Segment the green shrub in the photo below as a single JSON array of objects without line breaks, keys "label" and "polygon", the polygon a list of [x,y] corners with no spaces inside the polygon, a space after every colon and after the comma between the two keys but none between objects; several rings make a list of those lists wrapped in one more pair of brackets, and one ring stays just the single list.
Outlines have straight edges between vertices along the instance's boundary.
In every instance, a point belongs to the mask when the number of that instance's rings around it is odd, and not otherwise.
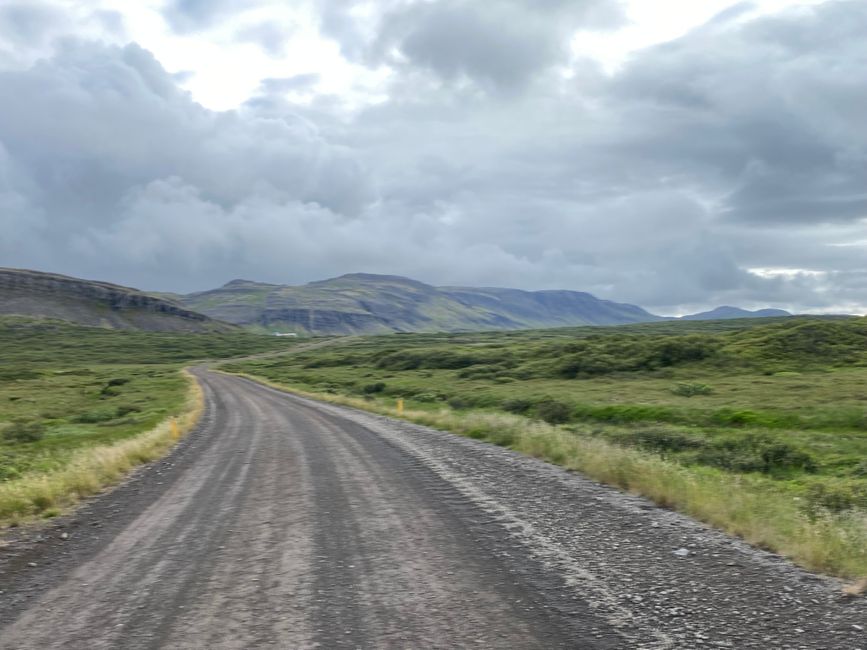
[{"label": "green shrub", "polygon": [[552,356],[557,353],[563,358],[555,368],[555,376],[566,378],[589,377],[616,372],[651,371],[669,367],[698,362],[717,355],[720,345],[719,341],[711,337],[698,335],[654,337],[605,335],[586,338],[582,343],[563,346],[557,351],[552,351]]},{"label": "green shrub", "polygon": [[746,472],[759,472],[767,474],[780,474],[795,471],[810,473],[817,471],[818,466],[814,458],[808,453],[790,444],[765,434],[751,434],[740,436],[731,436],[710,442],[696,454],[695,461],[702,464],[718,467],[729,471]]},{"label": "green shrub", "polygon": [[134,405],[122,405],[117,407],[116,412],[116,417],[123,417],[132,413],[137,412],[141,412],[142,409],[138,406]]},{"label": "green shrub", "polygon": [[536,404],[535,409],[535,413],[538,418],[550,424],[560,424],[568,422],[571,418],[571,410],[570,405],[551,399],[542,401]]},{"label": "green shrub", "polygon": [[429,393],[418,393],[411,398],[415,401],[423,403],[433,403],[439,401],[440,397],[436,394],[427,392]]},{"label": "green shrub", "polygon": [[82,413],[77,415],[72,418],[73,422],[87,424],[93,424],[110,421],[117,417],[117,410],[105,410],[95,410]]},{"label": "green shrub", "polygon": [[823,510],[838,513],[855,508],[862,509],[867,509],[867,486],[863,482],[843,481],[817,481],[809,486],[805,499],[805,510],[812,516],[816,516]]},{"label": "green shrub", "polygon": [[0,381],[31,380],[37,379],[41,377],[43,373],[24,367],[0,367]]},{"label": "green shrub", "polygon": [[682,433],[666,430],[643,430],[630,434],[633,444],[647,450],[655,452],[664,456],[670,453],[675,453],[702,447],[704,442]]},{"label": "green shrub", "polygon": [[862,460],[859,464],[854,467],[851,472],[851,475],[857,477],[867,478],[867,460]]},{"label": "green shrub", "polygon": [[502,402],[500,407],[505,411],[521,415],[525,415],[533,408],[534,404],[532,400],[521,398],[515,398],[513,399],[509,399]]},{"label": "green shrub", "polygon": [[394,370],[435,369],[460,369],[479,364],[486,364],[502,361],[501,357],[495,357],[490,354],[476,351],[456,351],[440,349],[427,349],[421,348],[398,351],[389,351],[385,354],[376,355],[376,366],[382,369]]},{"label": "green shrub", "polygon": [[370,394],[379,393],[383,392],[386,388],[386,382],[376,382],[362,386],[362,392],[365,394]]},{"label": "green shrub", "polygon": [[461,397],[453,397],[447,400],[447,403],[451,409],[460,410],[467,409],[469,406],[467,400]]},{"label": "green shrub", "polygon": [[44,423],[36,421],[16,420],[3,431],[3,439],[9,442],[17,442],[22,443],[39,441],[44,437],[45,431]]},{"label": "green shrub", "polygon": [[130,378],[121,377],[113,378],[108,381],[106,385],[110,387],[122,386],[130,382]]},{"label": "green shrub", "polygon": [[637,422],[678,422],[684,419],[682,415],[674,409],[660,406],[646,405],[609,405],[597,406],[584,404],[576,406],[573,410],[573,416],[580,419],[601,421],[619,424]]},{"label": "green shrub", "polygon": [[713,391],[712,387],[707,384],[701,383],[678,383],[670,389],[670,392],[678,396],[691,397],[698,395],[710,395]]}]

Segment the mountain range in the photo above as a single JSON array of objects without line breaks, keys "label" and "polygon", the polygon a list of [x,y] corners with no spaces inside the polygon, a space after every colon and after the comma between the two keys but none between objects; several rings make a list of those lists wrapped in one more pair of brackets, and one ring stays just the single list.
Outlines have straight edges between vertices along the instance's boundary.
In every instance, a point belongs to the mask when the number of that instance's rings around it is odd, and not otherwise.
[{"label": "mountain range", "polygon": [[[399,276],[355,273],[298,286],[271,284],[238,279],[212,290],[187,294],[147,293],[125,287],[42,272],[0,268],[0,313],[55,318],[90,325],[127,329],[207,331],[233,329],[237,326],[261,332],[311,335],[381,334],[399,332],[448,332],[490,330],[509,330],[584,325],[613,325],[671,320],[630,304],[599,299],[588,293],[563,290],[527,291],[507,288],[437,287]],[[684,321],[790,315],[782,310],[747,311],[734,307],[721,307],[711,311],[683,317]]]},{"label": "mountain range", "polygon": [[637,306],[598,299],[587,293],[570,291],[524,291],[512,289],[455,287],[436,287],[403,277],[357,273],[299,286],[273,285],[237,279],[215,290],[171,297],[184,306],[212,317],[244,326],[276,331],[325,334],[366,334],[427,331],[466,331],[492,329],[520,329],[577,325],[609,325],[663,320]]},{"label": "mountain range", "polygon": [[763,309],[752,311],[730,306],[721,306],[709,311],[708,311],[680,317],[680,320],[724,320],[744,318],[758,318],[779,317],[792,316],[789,312],[778,309]]}]

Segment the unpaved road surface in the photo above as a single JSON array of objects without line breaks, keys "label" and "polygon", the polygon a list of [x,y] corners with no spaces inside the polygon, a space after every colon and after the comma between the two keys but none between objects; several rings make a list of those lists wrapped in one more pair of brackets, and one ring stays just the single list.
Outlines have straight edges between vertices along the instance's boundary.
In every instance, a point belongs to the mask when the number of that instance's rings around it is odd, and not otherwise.
[{"label": "unpaved road surface", "polygon": [[12,533],[0,552],[0,648],[196,648],[686,648],[778,648],[867,649],[867,607],[864,600],[845,600],[836,582],[816,577],[690,520],[546,464],[495,447],[407,423],[294,397],[243,379],[198,370],[208,405],[201,425],[165,459],[139,471],[128,482],[39,531]]}]

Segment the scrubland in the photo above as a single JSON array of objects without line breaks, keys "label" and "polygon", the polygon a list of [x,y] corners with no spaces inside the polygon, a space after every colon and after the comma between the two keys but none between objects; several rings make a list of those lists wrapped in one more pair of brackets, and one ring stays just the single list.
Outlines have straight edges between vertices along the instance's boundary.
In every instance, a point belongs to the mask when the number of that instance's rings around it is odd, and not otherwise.
[{"label": "scrubland", "polygon": [[61,509],[117,480],[132,467],[162,455],[196,420],[202,404],[197,385],[182,373],[182,367],[197,359],[222,358],[289,347],[292,342],[245,334],[168,334],[106,330],[46,321],[9,317],[0,319],[0,517],[0,524],[14,523],[36,516],[55,516]]},{"label": "scrubland", "polygon": [[326,348],[291,355],[224,364],[224,370],[254,376],[291,389],[386,414],[396,415],[397,399],[404,400],[406,418],[515,449],[585,473],[601,481],[647,496],[664,506],[678,509],[766,548],[780,552],[808,567],[847,577],[867,576],[867,319],[796,318],[769,321],[683,322],[616,327],[441,335],[413,334],[349,339]]}]

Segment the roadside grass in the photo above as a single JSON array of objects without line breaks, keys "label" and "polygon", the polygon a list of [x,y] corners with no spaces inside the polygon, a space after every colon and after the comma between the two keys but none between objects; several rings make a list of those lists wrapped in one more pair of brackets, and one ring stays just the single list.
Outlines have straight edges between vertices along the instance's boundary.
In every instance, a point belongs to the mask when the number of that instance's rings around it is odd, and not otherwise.
[{"label": "roadside grass", "polygon": [[394,416],[397,397],[406,400],[406,419],[502,445],[567,467],[688,514],[760,546],[784,554],[806,567],[847,578],[867,577],[867,324],[864,319],[792,319],[764,324],[687,325],[683,330],[670,323],[607,329],[576,328],[530,332],[364,337],[297,355],[224,363],[220,368],[304,394]]},{"label": "roadside grass", "polygon": [[180,414],[165,419],[146,432],[108,444],[82,445],[51,470],[26,473],[20,478],[0,482],[0,525],[17,525],[39,516],[52,516],[75,504],[81,499],[99,492],[106,487],[116,482],[136,466],[159,458],[198,422],[204,404],[201,390],[192,375],[184,373],[187,384],[187,396]]},{"label": "roadside grass", "polygon": [[288,350],[296,342],[244,333],[220,334],[129,332],[77,326],[62,322],[6,316],[0,319],[0,523],[0,527],[38,516],[49,516],[112,483],[135,465],[159,457],[171,446],[172,418],[176,418],[180,431],[192,426],[201,407],[197,386],[181,369],[192,361]]},{"label": "roadside grass", "polygon": [[[127,439],[154,428],[170,415],[183,409],[186,383],[175,366],[96,365],[40,369],[27,379],[0,381],[0,422],[36,423],[44,429],[42,437],[33,441],[0,440],[0,482],[19,478],[27,474],[51,472],[63,467],[82,448],[105,445]],[[0,434],[5,434],[4,425],[0,423]]]},{"label": "roadside grass", "polygon": [[407,420],[498,445],[580,472],[596,480],[651,499],[661,506],[682,512],[739,537],[754,545],[783,555],[807,568],[850,579],[867,576],[867,512],[850,509],[837,513],[826,509],[810,514],[803,507],[798,492],[760,475],[737,475],[707,467],[689,467],[656,455],[621,446],[554,425],[517,415],[487,411],[456,411],[444,405],[435,410],[405,409],[400,415],[392,401],[310,391],[246,373],[232,372],[279,389],[320,400]]}]

